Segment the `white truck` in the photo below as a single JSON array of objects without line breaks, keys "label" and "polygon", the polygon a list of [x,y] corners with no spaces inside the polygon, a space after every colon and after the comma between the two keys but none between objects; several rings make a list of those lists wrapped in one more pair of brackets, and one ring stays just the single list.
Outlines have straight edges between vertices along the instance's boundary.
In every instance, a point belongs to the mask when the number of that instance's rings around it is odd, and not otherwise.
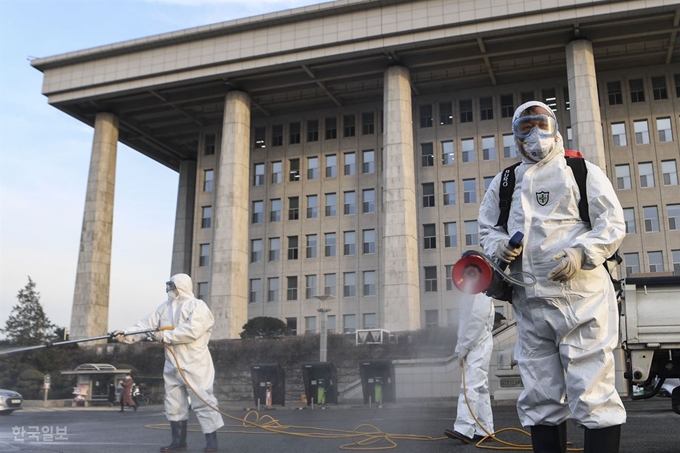
[{"label": "white truck", "polygon": [[[621,316],[622,346],[626,354],[627,365],[624,377],[642,390],[632,393],[632,400],[650,398],[658,394],[667,378],[680,378],[680,276],[642,276],[629,278],[624,281]],[[674,412],[680,414],[680,386],[673,391],[671,401]]]}]

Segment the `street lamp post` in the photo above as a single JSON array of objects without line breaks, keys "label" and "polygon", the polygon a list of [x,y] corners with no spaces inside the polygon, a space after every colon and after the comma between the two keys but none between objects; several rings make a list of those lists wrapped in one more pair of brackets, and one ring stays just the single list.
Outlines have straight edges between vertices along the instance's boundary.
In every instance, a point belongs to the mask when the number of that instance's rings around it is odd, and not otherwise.
[{"label": "street lamp post", "polygon": [[329,294],[325,294],[321,295],[312,296],[320,301],[320,305],[317,310],[320,315],[320,362],[327,362],[327,332],[326,321],[327,313],[331,311],[331,309],[326,307],[326,301],[331,298],[334,298],[334,296]]}]

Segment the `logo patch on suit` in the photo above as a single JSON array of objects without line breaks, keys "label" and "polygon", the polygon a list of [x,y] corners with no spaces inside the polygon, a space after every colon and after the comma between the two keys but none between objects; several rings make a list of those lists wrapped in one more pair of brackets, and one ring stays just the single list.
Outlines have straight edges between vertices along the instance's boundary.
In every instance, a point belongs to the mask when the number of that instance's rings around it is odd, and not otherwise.
[{"label": "logo patch on suit", "polygon": [[548,203],[549,199],[549,192],[542,191],[536,193],[536,198],[539,205],[544,206]]}]

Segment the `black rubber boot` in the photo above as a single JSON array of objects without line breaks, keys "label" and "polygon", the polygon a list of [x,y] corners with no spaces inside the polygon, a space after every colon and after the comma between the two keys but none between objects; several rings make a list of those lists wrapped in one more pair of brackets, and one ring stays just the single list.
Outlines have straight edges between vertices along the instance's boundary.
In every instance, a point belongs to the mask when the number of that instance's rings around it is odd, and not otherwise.
[{"label": "black rubber boot", "polygon": [[584,453],[619,453],[621,425],[616,425],[610,427],[598,429],[585,429],[584,449]]},{"label": "black rubber boot", "polygon": [[161,448],[160,451],[162,453],[182,451],[186,451],[187,447],[186,440],[186,431],[187,421],[186,420],[182,421],[170,421],[172,437],[172,443],[169,445]]},{"label": "black rubber boot", "polygon": [[216,431],[212,433],[206,433],[205,436],[206,440],[206,444],[204,449],[203,451],[207,453],[217,452],[218,450],[217,436],[217,432]]},{"label": "black rubber boot", "polygon": [[566,453],[567,449],[567,421],[555,426],[542,425],[532,426],[531,431],[533,451],[535,453]]}]

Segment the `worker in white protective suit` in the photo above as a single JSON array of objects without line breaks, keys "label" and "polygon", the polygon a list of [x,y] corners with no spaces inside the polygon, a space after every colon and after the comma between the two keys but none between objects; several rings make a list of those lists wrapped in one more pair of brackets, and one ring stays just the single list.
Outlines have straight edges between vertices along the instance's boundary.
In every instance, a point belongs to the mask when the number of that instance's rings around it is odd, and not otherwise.
[{"label": "worker in white protective suit", "polygon": [[[517,403],[521,425],[531,427],[534,452],[566,452],[566,422],[569,418],[585,429],[585,453],[618,453],[621,426],[626,420],[626,413],[615,387],[615,365],[612,351],[618,344],[618,317],[615,291],[603,262],[615,253],[626,235],[622,209],[609,180],[599,167],[587,162],[586,190],[590,223],[583,222],[579,214],[580,192],[572,171],[566,163],[562,138],[558,132],[555,115],[547,105],[533,101],[521,105],[514,114],[512,127],[522,163],[514,170],[516,179],[506,230],[499,223],[499,187],[502,182],[502,173],[495,177],[480,206],[479,219],[480,242],[486,254],[508,263],[512,272],[524,271],[534,275],[537,283],[531,287],[514,286],[512,298],[518,331],[515,355],[525,388]],[[523,248],[513,249],[508,240],[517,232],[524,233]]]},{"label": "worker in white protective suit", "polygon": [[[460,307],[458,335],[458,339],[455,351],[458,355],[458,361],[464,367],[465,389],[462,380],[458,401],[456,418],[453,430],[447,429],[443,432],[447,437],[458,440],[466,444],[479,441],[487,435],[485,429],[489,433],[494,433],[493,420],[490,399],[488,374],[493,345],[492,333],[495,315],[495,309],[491,298],[483,294],[469,295],[465,294]],[[472,415],[470,409],[481,425],[477,424]],[[465,393],[470,407],[466,402]]]},{"label": "worker in white protective suit", "polygon": [[166,350],[164,371],[166,416],[170,420],[172,435],[172,443],[159,451],[164,452],[185,451],[187,447],[186,439],[189,404],[187,397],[191,397],[192,406],[206,439],[205,452],[216,452],[218,448],[216,431],[224,425],[220,413],[204,404],[200,397],[216,408],[217,401],[213,394],[213,386],[215,371],[208,345],[215,319],[206,304],[194,296],[191,278],[185,274],[176,274],[166,284],[168,299],[156,309],[133,326],[113,333],[115,339],[129,344],[143,339],[144,335],[125,335],[125,332],[136,332],[170,326],[175,326],[172,330],[159,331],[153,334],[156,340],[169,346],[174,352],[186,380],[180,375],[174,359],[170,352]]}]

